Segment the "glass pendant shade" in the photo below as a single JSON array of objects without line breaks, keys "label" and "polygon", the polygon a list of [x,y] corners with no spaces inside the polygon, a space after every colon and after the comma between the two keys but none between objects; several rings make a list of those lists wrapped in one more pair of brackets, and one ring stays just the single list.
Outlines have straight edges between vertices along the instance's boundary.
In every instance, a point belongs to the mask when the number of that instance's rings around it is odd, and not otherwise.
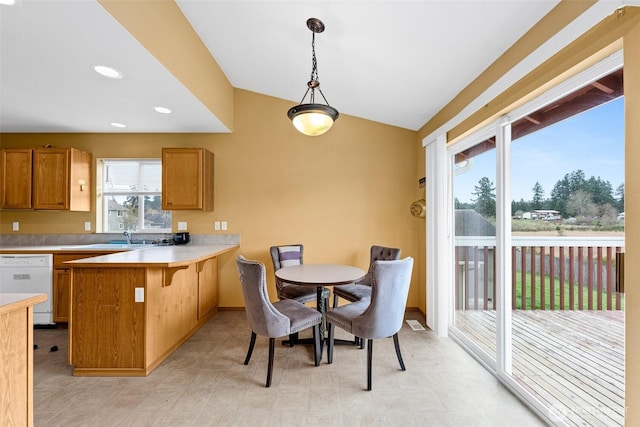
[{"label": "glass pendant shade", "polygon": [[302,133],[308,136],[318,136],[327,132],[333,125],[339,114],[337,110],[329,105],[319,104],[302,104],[291,108],[288,112],[288,116],[297,130]]},{"label": "glass pendant shade", "polygon": [[[300,104],[289,109],[287,113],[288,117],[298,131],[308,136],[318,136],[327,132],[333,125],[339,116],[338,110],[329,105],[324,95],[320,89],[320,83],[318,78],[317,63],[315,52],[315,34],[323,32],[325,28],[323,22],[316,18],[309,18],[307,21],[307,26],[312,32],[312,66],[311,77],[307,84],[307,90],[302,98]],[[326,103],[324,104],[315,103],[315,93],[316,89]],[[309,103],[303,103],[308,93],[309,95]]]}]

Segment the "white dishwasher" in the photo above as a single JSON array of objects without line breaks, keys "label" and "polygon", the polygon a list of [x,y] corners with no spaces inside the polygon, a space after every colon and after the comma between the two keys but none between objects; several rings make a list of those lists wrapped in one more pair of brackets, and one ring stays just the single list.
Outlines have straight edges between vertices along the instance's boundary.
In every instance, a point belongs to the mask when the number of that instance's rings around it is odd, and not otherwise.
[{"label": "white dishwasher", "polygon": [[52,286],[53,256],[50,254],[4,254],[0,256],[0,293],[44,293],[48,296],[47,301],[34,305],[34,325],[53,325],[52,298]]}]

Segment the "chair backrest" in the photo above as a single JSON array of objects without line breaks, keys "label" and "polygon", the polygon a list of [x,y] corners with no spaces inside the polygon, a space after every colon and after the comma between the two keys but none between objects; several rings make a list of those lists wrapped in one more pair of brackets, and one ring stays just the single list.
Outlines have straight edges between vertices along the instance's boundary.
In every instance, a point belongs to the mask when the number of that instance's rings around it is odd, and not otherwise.
[{"label": "chair backrest", "polygon": [[397,248],[393,248],[375,245],[372,245],[370,251],[370,260],[369,269],[366,275],[356,283],[360,284],[371,285],[371,272],[373,265],[374,261],[385,260],[399,260],[401,255],[401,249]]},{"label": "chair backrest", "polygon": [[278,337],[288,335],[290,328],[290,319],[278,311],[271,303],[268,296],[266,281],[266,271],[265,266],[261,262],[248,260],[244,256],[240,255],[237,259],[237,265],[243,292],[245,303],[245,308],[249,325],[252,331],[259,335],[271,337]]},{"label": "chair backrest", "polygon": [[352,321],[352,333],[359,337],[370,339],[389,337],[398,332],[401,328],[403,323],[410,283],[414,258],[408,257],[401,260],[383,261],[374,261],[371,271],[372,283],[372,292],[370,304],[363,314]]},{"label": "chair backrest", "polygon": [[[273,246],[270,248],[270,252],[274,268],[274,272],[283,267],[295,265],[303,264],[303,251],[304,249],[302,244],[290,244],[292,245]],[[284,286],[286,286],[286,282],[283,282],[276,277],[276,286],[279,291]]]}]

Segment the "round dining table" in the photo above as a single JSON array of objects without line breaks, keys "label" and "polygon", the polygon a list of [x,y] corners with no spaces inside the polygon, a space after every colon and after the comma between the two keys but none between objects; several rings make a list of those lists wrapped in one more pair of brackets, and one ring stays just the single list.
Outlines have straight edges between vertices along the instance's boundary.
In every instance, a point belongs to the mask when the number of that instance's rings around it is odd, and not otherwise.
[{"label": "round dining table", "polygon": [[[336,286],[353,283],[365,276],[365,271],[357,267],[338,264],[301,264],[299,265],[284,267],[276,271],[275,274],[282,281],[304,286],[315,286],[317,291],[317,308],[323,317],[323,321],[320,325],[320,335],[324,338],[324,326],[325,310],[323,300],[323,292],[325,286]],[[300,340],[301,344],[307,341]],[[324,339],[320,342],[324,343]]]}]

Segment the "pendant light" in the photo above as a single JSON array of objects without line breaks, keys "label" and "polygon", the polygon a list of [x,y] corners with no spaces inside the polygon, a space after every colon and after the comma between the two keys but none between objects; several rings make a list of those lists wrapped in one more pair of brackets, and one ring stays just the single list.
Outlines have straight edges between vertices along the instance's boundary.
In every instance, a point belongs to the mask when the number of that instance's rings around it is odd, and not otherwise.
[{"label": "pendant light", "polygon": [[[298,131],[309,136],[318,136],[323,134],[329,130],[340,115],[337,110],[329,105],[319,86],[316,55],[315,54],[315,34],[323,32],[325,28],[323,22],[316,18],[309,18],[307,21],[307,26],[312,32],[312,67],[310,80],[307,84],[307,89],[299,105],[293,107],[289,109],[287,115]],[[315,91],[318,91],[324,100],[325,104],[315,103]],[[305,98],[310,93],[309,103],[303,103]]]}]

